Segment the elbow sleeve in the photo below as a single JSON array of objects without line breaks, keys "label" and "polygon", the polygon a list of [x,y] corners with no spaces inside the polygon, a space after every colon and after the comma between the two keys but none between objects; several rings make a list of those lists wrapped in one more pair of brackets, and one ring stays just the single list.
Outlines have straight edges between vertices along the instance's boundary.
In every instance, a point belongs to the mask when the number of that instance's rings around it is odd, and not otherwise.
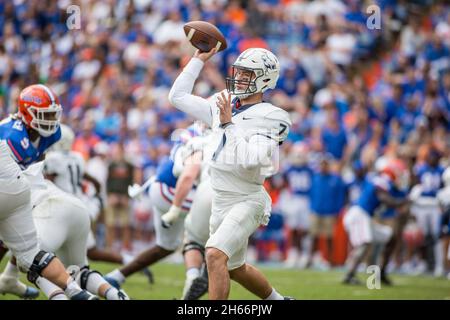
[{"label": "elbow sleeve", "polygon": [[179,101],[180,97],[181,95],[182,97],[182,93],[178,92],[175,89],[174,91],[174,87],[173,86],[169,92],[168,99],[170,103],[172,106],[176,106],[178,101]]}]

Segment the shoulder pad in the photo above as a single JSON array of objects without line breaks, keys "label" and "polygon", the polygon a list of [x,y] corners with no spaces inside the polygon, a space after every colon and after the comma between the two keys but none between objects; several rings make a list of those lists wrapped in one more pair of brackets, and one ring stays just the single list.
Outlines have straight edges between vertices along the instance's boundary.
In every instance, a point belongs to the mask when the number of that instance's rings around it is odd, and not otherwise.
[{"label": "shoulder pad", "polygon": [[14,119],[10,118],[12,122],[12,129],[16,130],[17,131],[22,131],[20,132],[24,131],[24,124],[21,120],[17,119]]},{"label": "shoulder pad", "polygon": [[269,136],[274,140],[280,143],[286,139],[289,132],[290,127],[292,123],[289,114],[285,111],[268,103],[261,103],[253,108],[249,109],[248,116],[250,117],[254,117],[251,127],[257,132]]},{"label": "shoulder pad", "polygon": [[290,118],[289,113],[282,109],[275,107],[277,109],[275,109],[267,114],[265,117],[267,120],[282,121],[283,121],[290,126],[292,125],[291,119]]}]

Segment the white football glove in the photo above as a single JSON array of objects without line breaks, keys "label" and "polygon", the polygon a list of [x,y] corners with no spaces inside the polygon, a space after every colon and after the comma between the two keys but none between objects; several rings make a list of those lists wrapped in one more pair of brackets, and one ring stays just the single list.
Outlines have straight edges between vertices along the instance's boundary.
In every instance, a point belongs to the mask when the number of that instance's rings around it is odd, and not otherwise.
[{"label": "white football glove", "polygon": [[184,215],[181,210],[181,208],[174,205],[172,205],[169,210],[169,211],[162,215],[161,218],[162,225],[164,228],[168,228],[177,220],[181,217],[184,217]]}]

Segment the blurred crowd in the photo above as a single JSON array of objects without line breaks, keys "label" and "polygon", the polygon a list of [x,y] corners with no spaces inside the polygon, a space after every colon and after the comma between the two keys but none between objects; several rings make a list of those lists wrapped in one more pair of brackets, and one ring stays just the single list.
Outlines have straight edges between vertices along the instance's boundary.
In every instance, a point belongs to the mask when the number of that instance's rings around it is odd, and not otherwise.
[{"label": "blurred crowd", "polygon": [[[167,97],[172,83],[193,52],[184,35],[183,23],[194,20],[208,20],[221,30],[228,42],[228,49],[217,55],[205,67],[193,92],[205,97],[225,88],[224,78],[229,66],[240,52],[250,47],[267,47],[279,57],[281,73],[277,89],[270,92],[268,100],[291,113],[293,124],[288,140],[281,148],[280,174],[269,180],[267,186],[272,191],[275,213],[270,226],[283,231],[274,236],[260,233],[255,237],[255,247],[264,249],[257,258],[270,260],[269,249],[261,245],[265,239],[279,240],[283,259],[289,256],[289,247],[300,247],[300,240],[305,234],[324,235],[332,241],[340,215],[358,195],[357,182],[374,169],[377,159],[396,156],[407,162],[412,173],[433,154],[442,168],[450,166],[450,6],[444,1],[360,0],[251,0],[247,1],[229,0],[0,0],[0,118],[15,112],[18,93],[28,84],[40,82],[50,86],[59,96],[64,109],[63,122],[69,124],[77,134],[74,149],[82,154],[87,162],[87,170],[103,183],[106,206],[119,210],[107,224],[126,227],[122,243],[127,250],[132,250],[132,240],[150,241],[152,227],[151,210],[145,201],[130,203],[126,196],[127,185],[133,182],[141,184],[154,173],[160,159],[169,153],[171,146],[170,134],[174,129],[187,127],[193,121],[169,104]],[[307,187],[309,200],[323,201],[312,195],[317,188],[330,188],[331,200],[327,208],[314,208],[310,211],[332,212],[335,218],[313,223],[287,223],[299,208],[290,201],[294,184],[313,183],[289,179],[289,169],[299,161],[308,164],[309,170],[332,174],[334,179],[316,181],[320,184]],[[70,14],[66,10],[71,4],[80,6],[80,29],[68,29],[66,23]],[[368,29],[366,8],[374,3],[380,9],[379,28]],[[109,234],[105,243],[111,247],[117,238]],[[333,191],[344,195],[333,198]],[[397,212],[390,212],[390,218],[397,217]]]}]

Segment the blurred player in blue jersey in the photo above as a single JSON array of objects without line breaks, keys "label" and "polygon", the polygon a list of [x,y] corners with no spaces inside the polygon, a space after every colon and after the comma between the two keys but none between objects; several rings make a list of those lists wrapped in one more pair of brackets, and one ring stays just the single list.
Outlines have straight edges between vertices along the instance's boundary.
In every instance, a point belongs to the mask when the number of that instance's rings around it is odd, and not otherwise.
[{"label": "blurred player in blue jersey", "polygon": [[[182,133],[174,145],[169,156],[162,160],[157,169],[155,182],[151,184],[149,191],[154,213],[154,224],[156,236],[156,244],[150,248],[142,252],[126,265],[107,274],[104,278],[114,286],[119,289],[127,277],[151,265],[173,253],[182,244],[184,231],[184,219],[179,219],[175,221],[170,225],[164,225],[161,217],[171,209],[175,196],[175,189],[177,185],[178,178],[184,169],[183,166],[183,149],[188,141],[201,133],[191,128]],[[182,216],[186,216],[191,207],[195,190],[192,189],[177,209],[180,210]]]},{"label": "blurred player in blue jersey", "polygon": [[[356,276],[356,270],[361,261],[365,258],[373,244],[378,243],[386,244],[390,241],[393,233],[392,228],[381,224],[375,221],[374,217],[377,211],[381,209],[384,205],[390,207],[400,207],[407,204],[408,200],[404,198],[395,198],[393,194],[393,184],[402,190],[408,182],[408,176],[406,167],[401,160],[396,159],[391,161],[382,169],[381,173],[366,181],[359,199],[355,203],[344,216],[344,226],[349,236],[350,242],[353,248],[349,260],[349,269],[344,279],[344,283],[349,284],[356,284],[360,283]],[[385,273],[381,272],[381,281],[389,285],[390,282]]]},{"label": "blurred player in blue jersey", "polygon": [[[450,198],[450,167],[445,169],[445,170],[442,176],[444,187],[440,189],[437,195],[438,200],[443,214],[441,222],[441,230],[443,241],[444,252],[445,260],[450,260]],[[447,269],[446,272],[448,272],[447,279],[450,280],[450,270]],[[444,263],[444,267],[450,267],[449,264]]]},{"label": "blurred player in blue jersey", "polygon": [[[403,231],[408,220],[409,214],[408,207],[403,206],[399,208],[391,207],[386,207],[381,214],[382,215],[376,217],[377,222],[390,227],[393,231],[393,235],[388,243],[384,245],[385,244],[378,243],[374,245],[371,257],[368,260],[368,265],[372,265],[377,263],[378,257],[382,254],[382,259],[381,272],[386,275],[387,271],[387,267],[394,252],[401,244]],[[397,185],[393,184],[391,194],[394,198],[403,199],[408,196],[409,186],[401,190]],[[389,279],[385,277],[385,281],[389,281]]]},{"label": "blurred player in blue jersey", "polygon": [[293,145],[289,155],[289,164],[283,174],[288,186],[287,199],[279,202],[283,204],[281,209],[286,218],[286,222],[289,228],[291,235],[291,247],[288,252],[286,263],[287,267],[303,266],[306,264],[307,254],[301,256],[303,245],[302,241],[309,232],[310,221],[310,194],[313,175],[313,171],[308,164],[308,146],[304,143],[300,142]]},{"label": "blurred player in blue jersey", "polygon": [[440,229],[441,211],[437,197],[437,193],[442,186],[442,181],[441,177],[445,169],[439,165],[440,155],[435,151],[431,149],[426,158],[426,163],[416,166],[415,171],[416,180],[418,183],[411,192],[413,203],[411,208],[411,212],[414,216],[425,237],[425,241],[422,252],[425,261],[421,261],[416,269],[416,273],[422,273],[426,271],[434,272],[437,276],[443,274],[443,259],[441,243],[439,240]]},{"label": "blurred player in blue jersey", "polygon": [[[7,118],[0,123],[0,201],[2,205],[0,209],[0,235],[5,244],[17,259],[17,263],[21,271],[26,272],[30,281],[34,283],[39,276],[46,278],[65,290],[65,294],[71,299],[90,299],[95,298],[79,287],[68,274],[59,259],[52,253],[40,250],[31,211],[30,196],[30,185],[21,171],[31,164],[43,159],[46,150],[60,139],[61,134],[59,126],[62,108],[56,95],[47,87],[43,85],[31,85],[23,90],[20,94],[18,104],[18,113]],[[7,277],[9,272],[14,272],[12,267],[5,270]]]}]

